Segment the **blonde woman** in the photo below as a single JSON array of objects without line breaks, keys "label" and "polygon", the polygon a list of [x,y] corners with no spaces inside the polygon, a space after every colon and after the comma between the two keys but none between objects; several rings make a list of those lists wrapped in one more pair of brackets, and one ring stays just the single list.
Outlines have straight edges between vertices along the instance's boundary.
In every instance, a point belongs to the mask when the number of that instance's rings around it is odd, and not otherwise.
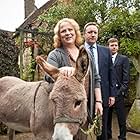
[{"label": "blonde woman", "polygon": [[[75,69],[74,69],[78,55],[79,55],[79,47],[81,46],[82,42],[82,38],[79,26],[77,22],[73,19],[67,18],[63,18],[63,19],[59,21],[56,25],[54,29],[54,45],[55,49],[49,53],[47,60],[49,63],[56,67],[60,69],[60,72],[66,76],[71,76],[74,72]],[[100,78],[96,71],[96,70],[95,66],[92,66],[93,69],[93,67],[95,68],[94,73],[91,79],[93,80],[92,85],[89,85],[88,87],[94,90],[87,90],[91,93],[88,94],[93,94],[93,98],[95,93],[95,96],[96,102],[94,102],[95,104],[95,110],[94,108],[95,113],[99,112],[102,115],[103,110],[102,105],[102,100],[100,86]],[[45,71],[45,63],[42,57],[38,56],[37,59],[37,61],[43,68]],[[81,136],[80,140],[84,140],[88,139],[84,136]],[[46,75],[46,80],[49,82],[51,82],[50,78],[47,76]],[[94,65],[93,62],[92,65]]]}]

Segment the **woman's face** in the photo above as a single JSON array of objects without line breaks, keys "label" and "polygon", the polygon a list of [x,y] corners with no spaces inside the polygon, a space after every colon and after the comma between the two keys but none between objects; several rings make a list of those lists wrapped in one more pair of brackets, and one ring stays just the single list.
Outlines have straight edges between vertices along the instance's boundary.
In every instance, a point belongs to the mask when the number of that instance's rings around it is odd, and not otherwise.
[{"label": "woman's face", "polygon": [[66,45],[75,44],[76,36],[75,30],[73,26],[68,22],[62,22],[60,25],[60,37],[61,41],[64,46]]}]

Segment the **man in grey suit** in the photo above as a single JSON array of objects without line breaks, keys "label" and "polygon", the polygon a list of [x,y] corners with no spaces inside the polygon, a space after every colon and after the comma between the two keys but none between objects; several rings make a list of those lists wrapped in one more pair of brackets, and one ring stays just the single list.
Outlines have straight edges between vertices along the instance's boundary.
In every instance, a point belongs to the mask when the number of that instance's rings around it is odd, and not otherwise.
[{"label": "man in grey suit", "polygon": [[117,96],[116,97],[116,101],[114,105],[114,106],[109,108],[108,123],[108,136],[109,140],[112,139],[112,112],[114,108],[115,110],[117,115],[119,127],[120,132],[119,130],[120,135],[118,137],[119,140],[126,140],[126,113],[125,108],[124,97],[127,96],[128,87],[129,79],[129,75],[130,71],[129,61],[128,57],[124,55],[122,55],[118,53],[119,45],[118,39],[114,38],[110,38],[107,44],[110,49],[112,53],[112,59],[114,68],[115,82],[116,92]]},{"label": "man in grey suit", "polygon": [[114,88],[113,81],[113,76],[112,71],[113,73],[113,67],[111,53],[109,49],[109,48],[102,46],[96,43],[96,42],[98,38],[99,27],[98,26],[95,22],[90,22],[85,25],[84,29],[85,47],[89,53],[93,55],[93,60],[90,61],[94,61],[95,58],[96,69],[99,74],[101,78],[101,89],[102,95],[103,105],[102,128],[102,132],[101,136],[99,136],[98,135],[97,140],[108,140],[107,133],[107,126],[108,112],[109,106],[112,106],[115,102],[115,93],[113,92]]}]

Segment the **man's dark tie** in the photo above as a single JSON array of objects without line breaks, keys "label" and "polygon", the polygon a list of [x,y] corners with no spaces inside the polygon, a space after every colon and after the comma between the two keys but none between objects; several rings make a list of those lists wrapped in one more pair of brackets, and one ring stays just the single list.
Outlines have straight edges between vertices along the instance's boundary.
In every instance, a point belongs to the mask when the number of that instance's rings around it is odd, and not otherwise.
[{"label": "man's dark tie", "polygon": [[93,46],[91,45],[89,48],[90,51],[94,59],[94,57]]},{"label": "man's dark tie", "polygon": [[[94,100],[93,89],[92,90],[93,86],[92,87],[91,85],[90,89],[88,102],[89,106],[89,112],[88,110],[89,115],[88,113],[89,117],[90,115],[89,120],[91,119],[91,121],[94,115],[93,111],[94,109],[93,108],[94,104]],[[89,49],[92,61],[95,61],[93,49],[93,46],[90,46]],[[89,79],[92,77],[93,79],[92,75],[93,77],[93,66],[90,71],[90,73],[91,77]],[[93,85],[93,80],[90,80],[89,84],[90,83],[92,85]],[[91,67],[92,65],[94,63],[91,63]]]},{"label": "man's dark tie", "polygon": [[[91,53],[93,60],[94,60],[97,72],[98,74],[99,72],[98,63],[98,59],[97,61],[98,57],[99,56],[95,56],[99,54],[96,54],[95,50],[96,51],[97,51],[95,47],[93,45],[89,47],[89,49]],[[94,53],[95,51],[95,55]],[[93,49],[94,49],[94,50],[93,51]],[[96,57],[97,57],[97,58],[96,58]]]}]

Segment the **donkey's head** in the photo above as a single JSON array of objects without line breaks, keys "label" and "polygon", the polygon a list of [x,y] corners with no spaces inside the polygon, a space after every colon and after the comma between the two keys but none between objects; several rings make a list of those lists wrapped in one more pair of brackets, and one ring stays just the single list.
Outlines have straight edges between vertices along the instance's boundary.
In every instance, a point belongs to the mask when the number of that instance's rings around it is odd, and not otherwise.
[{"label": "donkey's head", "polygon": [[53,101],[54,109],[54,123],[55,127],[54,128],[54,132],[52,138],[54,140],[73,140],[73,136],[77,133],[80,126],[84,124],[87,118],[87,98],[84,86],[83,81],[88,69],[89,61],[87,53],[84,48],[81,48],[79,54],[79,56],[76,63],[76,67],[74,75],[70,77],[66,77],[60,74],[59,75],[59,70],[55,68],[55,73],[49,73],[53,76],[52,77],[56,78],[57,76],[57,79],[55,83],[52,91],[50,95],[50,99]]}]

